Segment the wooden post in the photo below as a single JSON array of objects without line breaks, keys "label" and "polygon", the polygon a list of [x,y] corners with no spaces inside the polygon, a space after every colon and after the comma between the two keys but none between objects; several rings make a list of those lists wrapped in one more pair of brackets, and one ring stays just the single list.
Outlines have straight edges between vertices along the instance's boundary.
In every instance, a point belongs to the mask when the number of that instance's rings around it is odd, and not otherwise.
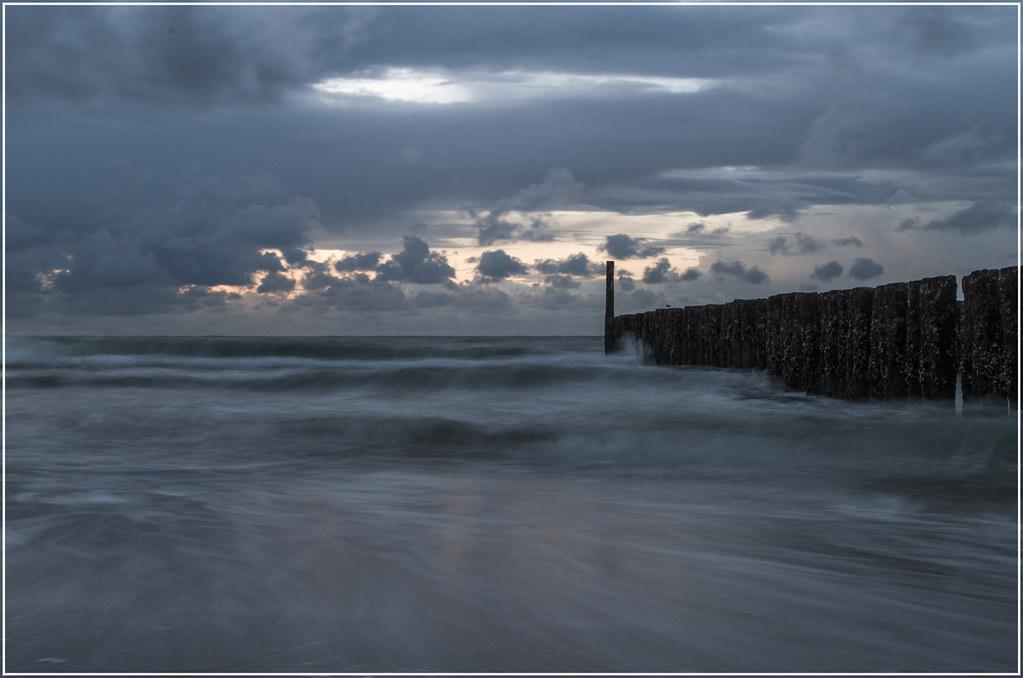
[{"label": "wooden post", "polygon": [[757,299],[752,302],[754,309],[754,322],[753,335],[755,359],[755,367],[758,369],[767,369],[768,307],[768,299]]},{"label": "wooden post", "polygon": [[907,308],[909,296],[909,285],[905,283],[892,283],[875,287],[870,328],[870,353],[868,371],[870,397],[876,399],[901,399],[907,396],[905,365]]},{"label": "wooden post", "polygon": [[1001,269],[999,273],[999,281],[1003,334],[1003,374],[1002,385],[1008,398],[1014,409],[1018,407],[1018,391],[1017,370],[1020,339],[1018,328],[1018,310],[1017,281],[1019,274],[1019,267],[1014,266]]},{"label": "wooden post", "polygon": [[821,293],[818,298],[820,307],[820,336],[819,365],[815,384],[811,385],[810,392],[833,397],[844,397],[846,393],[846,375],[849,356],[849,316],[847,311],[849,294],[849,290],[835,290]]},{"label": "wooden post", "polygon": [[606,262],[606,289],[605,308],[604,331],[604,351],[606,355],[614,352],[616,348],[616,343],[614,335],[614,261],[610,260]]},{"label": "wooden post", "polygon": [[903,370],[907,396],[912,398],[921,396],[921,331],[922,327],[921,306],[922,280],[915,280],[907,283],[906,325],[905,336],[906,341],[903,356]]},{"label": "wooden post", "polygon": [[845,397],[852,399],[859,399],[868,397],[870,390],[869,375],[870,371],[871,331],[875,288],[859,287],[848,290],[846,310],[848,317],[848,328],[847,350],[845,362],[846,376],[844,381],[846,386]]},{"label": "wooden post", "polygon": [[793,307],[794,323],[791,341],[792,352],[791,354],[792,362],[789,368],[789,388],[809,390],[819,381],[819,361],[821,337],[820,303],[816,292],[796,293]]},{"label": "wooden post", "polygon": [[930,399],[940,399],[953,400],[955,396],[958,355],[956,349],[957,302],[957,281],[955,276],[941,276],[920,280],[919,376],[921,398]]},{"label": "wooden post", "polygon": [[995,400],[1007,394],[1001,386],[1003,379],[1005,334],[1003,329],[1002,310],[999,297],[999,270],[986,269],[973,272],[963,278],[964,303],[962,308],[960,349],[962,388],[964,404],[972,400]]}]

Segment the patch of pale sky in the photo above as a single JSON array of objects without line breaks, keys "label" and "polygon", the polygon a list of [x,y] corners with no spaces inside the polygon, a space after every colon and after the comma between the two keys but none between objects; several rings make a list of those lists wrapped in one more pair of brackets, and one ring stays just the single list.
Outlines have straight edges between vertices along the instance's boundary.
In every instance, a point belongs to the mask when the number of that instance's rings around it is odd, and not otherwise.
[{"label": "patch of pale sky", "polygon": [[444,71],[407,68],[388,68],[376,74],[367,74],[356,77],[335,77],[313,84],[313,89],[326,97],[326,101],[343,102],[347,99],[370,97],[399,102],[423,104],[459,104],[489,101],[505,101],[547,97],[576,95],[589,91],[601,91],[684,94],[700,91],[716,83],[711,79],[666,77],[628,74],[601,74],[513,70],[496,72],[452,73]]}]

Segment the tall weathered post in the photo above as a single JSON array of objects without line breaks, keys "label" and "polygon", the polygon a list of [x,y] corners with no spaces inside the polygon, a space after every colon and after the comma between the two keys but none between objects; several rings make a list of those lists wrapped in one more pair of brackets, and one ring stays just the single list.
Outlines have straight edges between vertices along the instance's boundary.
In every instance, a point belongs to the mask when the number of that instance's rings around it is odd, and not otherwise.
[{"label": "tall weathered post", "polygon": [[958,314],[957,301],[957,281],[955,276],[940,276],[920,280],[919,319],[919,364],[918,368],[920,395],[926,399],[940,399],[953,400],[955,396],[958,367],[956,340]]},{"label": "tall weathered post", "polygon": [[963,278],[963,291],[964,299],[960,321],[960,364],[964,402],[990,399],[992,403],[1016,400],[1016,373],[1020,338],[1017,334],[1018,318],[1018,303],[1016,286],[1018,267],[975,271]]},{"label": "tall weathered post", "polygon": [[1000,273],[998,269],[986,269],[972,272],[962,279],[964,300],[960,328],[960,359],[964,404],[972,400],[996,400],[1003,395],[1000,385],[1004,362],[1003,344],[1005,337],[1002,318],[998,284]]},{"label": "tall weathered post", "polygon": [[1003,338],[1003,376],[1002,385],[1009,400],[1013,405],[1014,410],[1018,405],[1018,357],[1021,338],[1018,329],[1018,289],[1019,267],[1015,266],[1001,269],[999,273],[999,284],[1002,316]]},{"label": "tall weathered post", "polygon": [[606,355],[614,352],[616,348],[616,343],[614,335],[614,261],[610,260],[606,262],[606,290],[605,309],[604,332],[604,351]]}]

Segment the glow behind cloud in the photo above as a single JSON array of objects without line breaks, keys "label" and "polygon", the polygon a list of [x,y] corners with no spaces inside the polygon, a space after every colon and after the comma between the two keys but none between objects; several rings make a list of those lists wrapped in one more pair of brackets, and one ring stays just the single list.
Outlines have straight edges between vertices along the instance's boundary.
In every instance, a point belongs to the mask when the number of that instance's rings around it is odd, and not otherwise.
[{"label": "glow behind cloud", "polygon": [[667,94],[685,94],[697,92],[709,86],[713,81],[700,78],[685,78],[624,74],[599,74],[513,70],[488,73],[473,73],[463,74],[408,68],[387,68],[374,77],[335,77],[313,84],[314,89],[336,101],[345,99],[370,97],[399,102],[423,104],[457,104],[576,95],[593,92],[633,91],[639,93],[661,92]]}]

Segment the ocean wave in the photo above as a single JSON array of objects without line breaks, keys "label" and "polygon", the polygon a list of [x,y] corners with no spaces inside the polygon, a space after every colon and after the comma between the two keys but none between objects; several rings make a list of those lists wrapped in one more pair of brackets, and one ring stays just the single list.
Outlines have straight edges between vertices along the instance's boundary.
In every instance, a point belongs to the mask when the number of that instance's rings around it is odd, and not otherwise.
[{"label": "ocean wave", "polygon": [[564,356],[557,359],[521,359],[466,361],[439,359],[408,361],[326,364],[296,368],[293,364],[263,361],[240,370],[238,366],[207,366],[196,363],[132,361],[121,363],[74,362],[55,365],[35,364],[8,371],[7,388],[43,388],[98,387],[147,389],[174,388],[203,388],[251,391],[333,391],[368,388],[390,392],[418,392],[452,390],[530,390],[585,383],[628,385],[668,384],[679,380],[679,371],[639,367],[634,360],[622,359],[594,360],[581,356]]},{"label": "ocean wave", "polygon": [[600,339],[593,337],[517,337],[496,339],[485,337],[196,337],[148,336],[95,337],[87,336],[48,337],[20,337],[7,338],[7,365],[34,365],[60,359],[110,356],[129,357],[153,356],[214,359],[255,358],[284,358],[322,360],[391,360],[425,358],[458,358],[470,360],[478,359],[560,354],[567,350],[590,350],[599,345]]}]

